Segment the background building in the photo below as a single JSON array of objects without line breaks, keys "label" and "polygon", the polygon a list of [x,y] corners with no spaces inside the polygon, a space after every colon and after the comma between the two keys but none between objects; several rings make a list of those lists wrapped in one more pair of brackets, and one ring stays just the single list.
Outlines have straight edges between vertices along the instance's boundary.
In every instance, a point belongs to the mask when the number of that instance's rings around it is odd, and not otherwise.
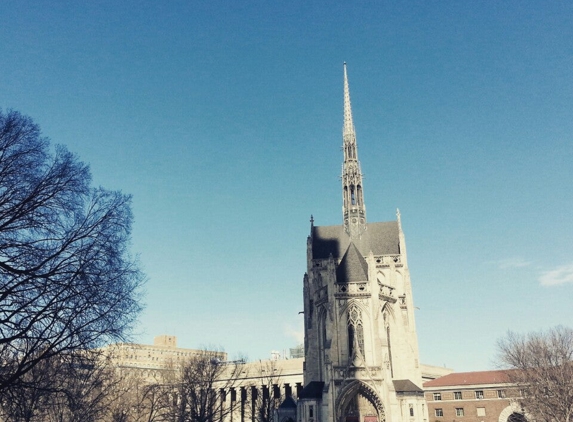
[{"label": "background building", "polygon": [[[124,368],[131,368],[155,370],[168,369],[179,362],[183,362],[184,360],[201,354],[205,350],[182,348],[177,348],[177,336],[165,335],[154,337],[154,344],[150,345],[131,343],[118,343],[110,345],[105,348],[106,353],[112,357],[116,366]],[[227,356],[226,352],[212,351],[221,361],[227,361]]]},{"label": "background building", "polygon": [[[224,406],[234,409],[233,414],[229,413],[225,419],[240,422],[252,421],[252,415],[262,406],[261,398],[273,399],[275,403],[284,402],[282,415],[296,415],[296,402],[304,400],[303,387],[303,376],[304,358],[299,358],[262,360],[251,362],[227,362],[227,355],[223,352],[211,351],[217,357],[213,364],[228,365],[229,371],[224,371],[219,383],[227,387],[224,396]],[[155,337],[153,345],[121,343],[108,346],[105,350],[108,355],[112,357],[114,365],[125,374],[137,375],[142,381],[152,384],[171,378],[165,374],[178,369],[179,365],[196,356],[204,356],[205,350],[177,347],[177,340],[175,336],[164,335]],[[451,369],[420,364],[423,380],[430,380],[451,373]]]},{"label": "background building", "polygon": [[497,422],[521,422],[525,421],[522,410],[516,401],[520,397],[519,390],[508,381],[507,371],[490,371],[453,373],[424,383],[425,397],[427,401],[430,421]]}]

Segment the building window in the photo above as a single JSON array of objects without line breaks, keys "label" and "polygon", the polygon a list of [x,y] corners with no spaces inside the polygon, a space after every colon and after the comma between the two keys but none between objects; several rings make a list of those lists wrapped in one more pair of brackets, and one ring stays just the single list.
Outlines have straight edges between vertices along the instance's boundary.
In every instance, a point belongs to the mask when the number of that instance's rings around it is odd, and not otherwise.
[{"label": "building window", "polygon": [[307,315],[308,313],[307,324],[307,328],[310,329],[312,328],[312,322],[314,305],[314,301],[310,299],[309,304],[309,309],[307,313],[304,314]]},{"label": "building window", "polygon": [[326,321],[326,315],[322,315],[320,319],[319,320],[319,326],[321,331],[322,332],[318,334],[322,336],[322,347],[323,351],[327,342],[327,338]]},{"label": "building window", "polygon": [[[353,357],[354,353],[359,352],[364,355],[364,342],[363,327],[361,317],[361,313],[359,309],[354,305],[348,312],[348,340],[349,360]],[[359,347],[356,348],[359,350],[355,350],[355,345]]]},{"label": "building window", "polygon": [[435,411],[435,416],[438,417],[443,417],[443,409],[441,408],[436,408]]},{"label": "building window", "polygon": [[410,403],[409,408],[410,417],[413,417],[414,415],[414,408],[412,404],[411,405]]},{"label": "building window", "polygon": [[484,397],[483,390],[478,390],[476,391],[475,392],[475,398],[478,399],[483,399]]},{"label": "building window", "polygon": [[456,414],[456,416],[461,417],[465,416],[464,415],[464,409],[462,408],[455,408]]},{"label": "building window", "polygon": [[314,406],[310,405],[309,408],[309,418],[313,418],[314,416]]},{"label": "building window", "polygon": [[442,400],[441,393],[433,393],[433,397],[435,401],[439,401]]},{"label": "building window", "polygon": [[500,398],[505,398],[506,396],[505,390],[497,390],[497,397]]},{"label": "building window", "polygon": [[485,407],[477,407],[477,416],[486,416],[486,412]]},{"label": "building window", "polygon": [[462,393],[461,391],[457,391],[455,392],[454,393],[454,399],[457,400],[462,400]]}]

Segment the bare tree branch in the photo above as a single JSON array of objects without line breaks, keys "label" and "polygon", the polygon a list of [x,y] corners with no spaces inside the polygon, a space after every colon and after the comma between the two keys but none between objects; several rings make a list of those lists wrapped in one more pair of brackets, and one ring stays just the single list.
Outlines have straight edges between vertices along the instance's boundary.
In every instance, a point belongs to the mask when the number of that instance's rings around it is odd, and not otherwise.
[{"label": "bare tree branch", "polygon": [[62,353],[98,347],[107,342],[124,340],[140,309],[138,291],[144,277],[128,251],[131,231],[131,198],[121,193],[90,187],[91,178],[88,167],[62,146],[58,146],[53,155],[49,152],[49,142],[40,136],[39,128],[27,117],[13,111],[4,114],[0,110],[0,360],[0,390],[8,387],[42,361]]},{"label": "bare tree branch", "polygon": [[521,405],[534,420],[539,421],[573,422],[573,329],[559,326],[545,332],[535,332],[524,335],[509,332],[506,337],[498,342],[498,349],[499,361],[503,366],[514,369],[508,373],[510,381],[516,384],[521,390],[522,397]]},{"label": "bare tree branch", "polygon": [[232,410],[226,397],[231,388],[235,386],[244,361],[226,362],[220,360],[226,355],[222,352],[204,350],[199,353],[174,366],[172,385],[175,393],[171,414],[171,420],[179,422],[221,422]]}]

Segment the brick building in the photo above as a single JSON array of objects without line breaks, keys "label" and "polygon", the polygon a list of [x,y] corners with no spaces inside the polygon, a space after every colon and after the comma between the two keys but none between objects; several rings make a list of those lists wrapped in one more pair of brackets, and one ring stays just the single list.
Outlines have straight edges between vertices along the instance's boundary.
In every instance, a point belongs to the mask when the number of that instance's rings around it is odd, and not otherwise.
[{"label": "brick building", "polygon": [[454,373],[423,383],[430,422],[524,422],[526,419],[517,401],[519,397],[519,390],[508,381],[507,370]]}]

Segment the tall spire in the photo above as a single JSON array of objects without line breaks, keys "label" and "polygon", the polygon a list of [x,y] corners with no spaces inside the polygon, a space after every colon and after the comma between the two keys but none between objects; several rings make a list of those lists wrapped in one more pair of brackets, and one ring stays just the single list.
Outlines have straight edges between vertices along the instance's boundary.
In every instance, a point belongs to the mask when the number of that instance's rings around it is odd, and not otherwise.
[{"label": "tall spire", "polygon": [[344,111],[343,144],[344,158],[342,174],[343,212],[343,217],[345,230],[351,238],[360,238],[366,229],[366,211],[363,196],[363,186],[362,175],[358,159],[356,137],[352,116],[346,63],[344,61]]},{"label": "tall spire", "polygon": [[345,142],[347,136],[351,136],[355,138],[354,126],[353,123],[351,106],[347,73],[346,63],[345,61],[343,65],[344,69],[344,118],[343,135]]}]

